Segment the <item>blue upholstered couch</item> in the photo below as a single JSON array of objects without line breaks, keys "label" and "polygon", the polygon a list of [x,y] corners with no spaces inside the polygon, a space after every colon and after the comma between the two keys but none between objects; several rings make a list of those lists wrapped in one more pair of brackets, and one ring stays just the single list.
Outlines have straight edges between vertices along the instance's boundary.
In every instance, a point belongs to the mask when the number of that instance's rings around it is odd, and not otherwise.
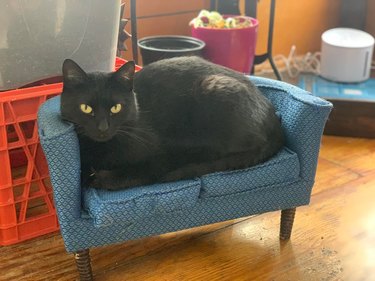
[{"label": "blue upholstered couch", "polygon": [[[250,78],[274,105],[280,117],[286,137],[286,145],[275,157],[260,165],[242,170],[215,173],[189,180],[132,188],[120,191],[111,191],[97,190],[80,185],[80,164],[78,140],[73,125],[62,121],[60,117],[60,98],[56,97],[45,102],[39,110],[38,123],[41,143],[48,162],[61,231],[67,252],[76,252],[77,263],[83,277],[85,269],[89,248],[193,227],[270,211],[295,209],[295,207],[308,204],[314,181],[321,138],[326,120],[332,107],[330,103],[314,96],[298,88],[282,82],[261,78]],[[294,213],[291,219],[293,223]]]}]

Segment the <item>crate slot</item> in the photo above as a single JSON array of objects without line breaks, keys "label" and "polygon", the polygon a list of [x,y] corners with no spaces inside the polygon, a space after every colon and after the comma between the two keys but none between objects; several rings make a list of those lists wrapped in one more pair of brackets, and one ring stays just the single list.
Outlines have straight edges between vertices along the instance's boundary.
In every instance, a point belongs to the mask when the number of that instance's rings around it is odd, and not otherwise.
[{"label": "crate slot", "polygon": [[14,201],[17,201],[24,200],[27,195],[25,193],[25,184],[20,184],[22,185],[17,185],[13,187],[13,191]]},{"label": "crate slot", "polygon": [[29,197],[33,197],[37,195],[43,195],[45,194],[44,189],[41,185],[41,181],[35,181],[37,182],[33,182],[30,184]]},{"label": "crate slot", "polygon": [[31,199],[28,201],[28,205],[26,213],[26,219],[27,219],[45,214],[49,214],[49,209],[44,197],[36,197],[38,198]]},{"label": "crate slot", "polygon": [[9,144],[18,142],[19,140],[18,134],[17,133],[13,124],[10,124],[6,126],[7,139],[7,143]]},{"label": "crate slot", "polygon": [[19,123],[20,125],[20,127],[24,137],[26,140],[35,139],[37,138],[37,133],[35,123],[37,122],[34,120],[30,120],[32,121],[28,121]]},{"label": "crate slot", "polygon": [[12,168],[12,180],[22,179],[26,177],[27,167],[27,157],[25,152],[23,148],[17,148],[9,151],[9,155],[10,165]]}]

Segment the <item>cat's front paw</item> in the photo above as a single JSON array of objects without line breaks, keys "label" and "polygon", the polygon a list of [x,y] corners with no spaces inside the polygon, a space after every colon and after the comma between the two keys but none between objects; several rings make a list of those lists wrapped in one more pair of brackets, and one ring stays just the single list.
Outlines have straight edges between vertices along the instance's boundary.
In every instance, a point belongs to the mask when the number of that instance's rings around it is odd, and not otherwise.
[{"label": "cat's front paw", "polygon": [[89,186],[94,188],[112,190],[116,190],[139,186],[148,184],[152,183],[152,180],[148,178],[134,178],[127,176],[121,175],[120,177],[117,172],[105,170],[100,170],[95,172],[92,176],[92,180]]}]

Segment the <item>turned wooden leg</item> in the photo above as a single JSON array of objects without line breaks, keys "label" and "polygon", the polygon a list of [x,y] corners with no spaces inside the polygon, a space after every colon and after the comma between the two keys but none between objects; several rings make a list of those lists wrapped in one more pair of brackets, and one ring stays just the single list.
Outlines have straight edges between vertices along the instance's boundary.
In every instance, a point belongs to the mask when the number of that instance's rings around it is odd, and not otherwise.
[{"label": "turned wooden leg", "polygon": [[92,273],[90,256],[89,249],[85,249],[74,254],[77,267],[80,276],[80,280],[83,281],[92,281],[93,279]]},{"label": "turned wooden leg", "polygon": [[293,209],[286,209],[281,211],[280,233],[280,239],[283,240],[289,240],[292,230],[294,220],[296,208],[291,208]]}]

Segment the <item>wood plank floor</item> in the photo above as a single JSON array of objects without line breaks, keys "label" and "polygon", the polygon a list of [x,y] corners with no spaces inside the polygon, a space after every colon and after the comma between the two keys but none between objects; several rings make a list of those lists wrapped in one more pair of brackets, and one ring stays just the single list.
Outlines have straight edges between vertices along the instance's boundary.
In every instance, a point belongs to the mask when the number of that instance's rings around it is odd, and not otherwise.
[{"label": "wood plank floor", "polygon": [[[291,241],[282,243],[278,240],[279,220],[280,216],[279,211],[174,233],[92,250],[93,269],[96,280],[122,281],[165,280],[181,281],[202,280],[274,280],[278,281],[319,280],[347,280],[351,281],[368,280],[375,280],[375,140],[329,137],[325,136],[322,145],[316,181],[310,206],[298,207]],[[53,234],[16,245],[0,248],[0,280],[75,280],[77,276],[73,256],[66,254],[60,234]]]}]

